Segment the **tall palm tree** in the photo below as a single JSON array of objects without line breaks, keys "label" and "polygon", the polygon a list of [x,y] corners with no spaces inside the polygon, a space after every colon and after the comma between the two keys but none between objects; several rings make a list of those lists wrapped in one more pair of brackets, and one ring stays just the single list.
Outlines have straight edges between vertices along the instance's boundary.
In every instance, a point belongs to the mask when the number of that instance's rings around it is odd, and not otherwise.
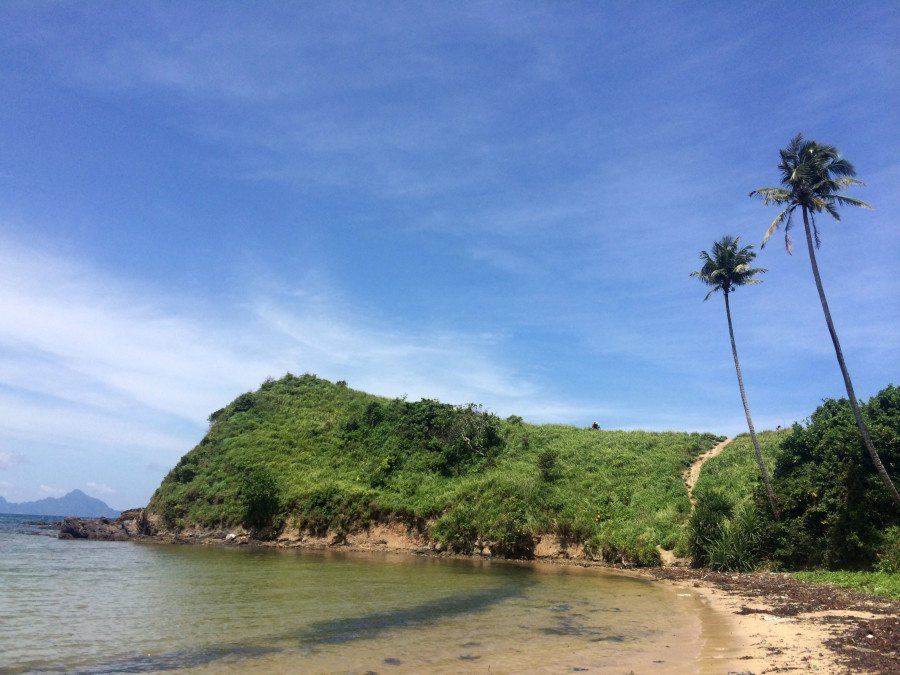
[{"label": "tall palm tree", "polygon": [[714,242],[711,255],[708,251],[701,251],[699,256],[703,264],[701,270],[692,272],[690,276],[696,276],[704,283],[712,288],[703,300],[706,301],[713,292],[721,290],[724,294],[727,320],[735,366],[742,400],[751,437],[770,504],[776,521],[779,517],[771,484],[752,421],[747,401],[734,336],[730,311],[729,294],[739,286],[761,283],[761,279],[753,279],[757,275],[768,270],[760,268],[752,268],[751,264],[756,256],[752,250],[753,246],[738,247],[740,239],[725,235],[721,240]]},{"label": "tall palm tree", "polygon": [[771,202],[784,207],[769,227],[763,240],[762,247],[782,223],[785,227],[785,241],[788,252],[792,254],[792,244],[789,233],[794,212],[799,208],[802,215],[813,274],[829,332],[832,340],[852,410],[867,450],[882,481],[899,509],[900,497],[873,444],[860,411],[825,296],[814,251],[820,246],[820,239],[814,216],[824,211],[840,222],[837,206],[853,206],[872,209],[866,202],[839,194],[850,185],[864,185],[854,178],[856,171],[852,164],[841,156],[835,146],[821,145],[798,134],[791,141],[788,147],[780,150],[781,187],[759,188],[749,195],[761,197],[767,205]]}]

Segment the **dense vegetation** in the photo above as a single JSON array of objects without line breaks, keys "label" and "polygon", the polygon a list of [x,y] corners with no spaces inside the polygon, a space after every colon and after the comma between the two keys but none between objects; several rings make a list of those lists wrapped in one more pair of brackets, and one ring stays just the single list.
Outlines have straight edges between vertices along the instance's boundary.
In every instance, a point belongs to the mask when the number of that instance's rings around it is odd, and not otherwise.
[{"label": "dense vegetation", "polygon": [[514,416],[503,420],[475,405],[455,406],[430,400],[383,399],[309,375],[287,375],[278,381],[267,380],[257,392],[246,393],[210,416],[211,427],[203,440],[172,469],[150,501],[149,511],[163,516],[169,528],[245,526],[261,537],[271,536],[287,525],[311,532],[345,534],[379,521],[400,521],[457,551],[470,552],[477,540],[490,541],[492,551],[514,557],[530,557],[536,537],[551,533],[584,545],[595,557],[646,564],[659,563],[658,545],[670,550],[678,545],[691,509],[681,474],[691,461],[719,441],[712,434],[628,432],[531,425]]},{"label": "dense vegetation", "polygon": [[[531,425],[514,416],[504,420],[474,405],[456,406],[425,399],[415,402],[377,397],[309,375],[287,375],[279,381],[267,380],[257,392],[243,394],[210,417],[210,428],[203,440],[174,467],[154,495],[147,510],[163,516],[168,528],[245,526],[260,538],[275,536],[284,528],[339,537],[378,522],[400,522],[457,552],[471,552],[477,541],[489,542],[493,553],[515,557],[531,557],[537,538],[548,533],[582,545],[596,559],[658,565],[657,546],[691,556],[694,564],[725,570],[820,568],[900,572],[900,522],[865,450],[847,400],[825,400],[806,422],[789,430],[761,432],[757,437],[766,464],[773,467],[772,481],[781,521],[774,521],[750,436],[742,435],[706,464],[694,490],[696,505],[692,513],[681,474],[693,460],[720,440],[710,434],[628,432]],[[900,472],[900,390],[891,385],[861,407],[888,472]]]},{"label": "dense vegetation", "polygon": [[[881,481],[863,442],[852,409],[846,399],[827,400],[813,413],[807,426],[795,425],[792,434],[785,439],[775,470],[775,488],[780,496],[783,520],[775,530],[774,558],[790,568],[826,567],[832,569],[867,569],[878,562],[878,556],[897,546],[896,528],[900,523],[900,517]],[[883,465],[889,474],[897,475],[900,470],[900,390],[890,385],[860,408],[872,439],[878,448]]]},{"label": "dense vegetation", "polygon": [[[790,431],[762,433],[759,438],[765,460],[774,467],[773,486],[782,522],[775,523],[766,507],[766,494],[760,482],[747,480],[755,466],[748,436],[740,437],[706,465],[695,492],[698,501],[689,526],[691,552],[696,563],[720,569],[750,569],[763,563],[775,568],[794,569],[819,568],[900,572],[900,519],[865,448],[849,401],[826,399],[804,425],[795,424]],[[887,471],[895,476],[900,470],[900,390],[891,384],[860,408]]]}]

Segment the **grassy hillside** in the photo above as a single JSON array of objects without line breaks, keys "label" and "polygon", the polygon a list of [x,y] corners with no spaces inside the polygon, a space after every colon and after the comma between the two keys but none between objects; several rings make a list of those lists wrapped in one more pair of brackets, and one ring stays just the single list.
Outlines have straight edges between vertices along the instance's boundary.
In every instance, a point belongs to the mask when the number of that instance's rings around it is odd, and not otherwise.
[{"label": "grassy hillside", "polygon": [[[716,491],[727,496],[730,502],[736,506],[745,501],[751,499],[758,483],[761,483],[760,470],[749,434],[741,434],[725,447],[721,453],[704,464],[693,494],[698,501],[703,499],[709,492]],[[780,450],[780,443],[792,432],[788,429],[779,431],[764,431],[757,434],[761,451],[769,473],[773,473]]]},{"label": "grassy hillside", "polygon": [[380,398],[311,376],[288,375],[238,399],[210,416],[210,431],[170,472],[152,498],[148,510],[163,516],[169,527],[245,525],[265,537],[289,523],[309,531],[347,533],[375,521],[400,520],[459,551],[470,551],[476,539],[491,541],[493,550],[511,556],[530,556],[536,535],[551,533],[586,544],[596,556],[652,564],[658,561],[657,544],[670,549],[677,544],[691,511],[681,473],[694,458],[718,442],[712,434],[627,432],[530,425],[515,416],[502,420],[474,405],[454,406],[429,400],[413,402]]}]

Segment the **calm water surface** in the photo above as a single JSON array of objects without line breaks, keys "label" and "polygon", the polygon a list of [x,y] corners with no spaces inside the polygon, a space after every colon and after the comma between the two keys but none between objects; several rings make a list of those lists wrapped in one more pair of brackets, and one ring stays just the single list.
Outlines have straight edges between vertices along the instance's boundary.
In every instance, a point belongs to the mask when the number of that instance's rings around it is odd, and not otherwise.
[{"label": "calm water surface", "polygon": [[516,673],[525,672],[666,673],[724,673],[711,654],[711,614],[698,599],[664,586],[597,569],[397,555],[321,553],[241,547],[230,548],[57,540],[38,529],[18,524],[23,518],[0,515],[0,673],[238,673]]}]

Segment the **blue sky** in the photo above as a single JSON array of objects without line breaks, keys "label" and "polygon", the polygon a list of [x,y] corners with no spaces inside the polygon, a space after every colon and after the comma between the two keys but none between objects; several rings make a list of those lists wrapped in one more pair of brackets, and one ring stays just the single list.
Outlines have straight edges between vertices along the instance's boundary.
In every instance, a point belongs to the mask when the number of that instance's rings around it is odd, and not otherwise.
[{"label": "blue sky", "polygon": [[[0,5],[0,408],[0,495],[19,502],[81,489],[120,509],[143,505],[172,465],[203,437],[207,415],[270,376],[308,372],[380,395],[479,403],[502,416],[518,413],[529,422],[736,434],[746,430],[720,294],[703,303],[706,289],[688,274],[701,266],[696,254],[727,233],[757,247],[777,210],[747,196],[755,188],[778,184],[778,151],[797,133],[839,147],[867,185],[849,191],[876,210],[844,209],[841,223],[822,218],[819,266],[857,393],[866,400],[889,383],[900,384],[900,278],[894,273],[900,254],[900,120],[900,8],[895,2],[615,3],[571,2],[84,3],[12,1]],[[734,293],[731,306],[748,397],[757,430],[802,421],[825,398],[845,395],[802,244],[789,257],[778,234],[757,258],[766,282]]]}]

